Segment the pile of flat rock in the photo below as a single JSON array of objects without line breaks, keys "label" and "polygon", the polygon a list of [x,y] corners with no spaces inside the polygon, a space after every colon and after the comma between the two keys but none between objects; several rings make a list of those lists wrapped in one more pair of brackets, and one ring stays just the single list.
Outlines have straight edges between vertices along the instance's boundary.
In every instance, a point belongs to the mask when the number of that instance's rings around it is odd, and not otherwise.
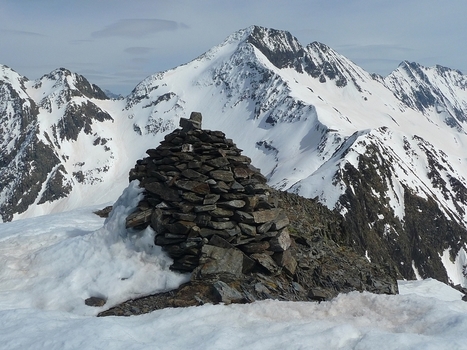
[{"label": "pile of flat rock", "polygon": [[[244,303],[267,299],[295,301],[319,301],[331,299],[339,293],[357,290],[391,294],[397,293],[396,273],[390,268],[373,264],[348,247],[342,247],[333,240],[340,236],[342,221],[338,215],[314,201],[271,189],[266,183],[266,179],[234,143],[221,132],[201,129],[202,114],[192,113],[190,119],[180,119],[180,128],[168,135],[158,148],[147,150],[148,157],[138,161],[130,173],[130,180],[137,179],[145,190],[137,209],[126,218],[127,227],[138,230],[151,226],[155,233],[155,244],[162,246],[173,260],[172,270],[191,273],[190,281],[171,291],[147,296],[122,303],[100,313],[99,316],[140,314],[167,307],[182,307],[200,305],[207,303]],[[87,305],[96,304],[94,300],[86,300]]]},{"label": "pile of flat rock", "polygon": [[[190,119],[181,119],[180,128],[165,137],[158,148],[147,150],[148,157],[138,161],[130,173],[130,180],[137,179],[145,190],[137,209],[126,218],[127,227],[137,230],[151,226],[155,233],[155,244],[162,246],[173,260],[172,270],[191,273],[191,280],[174,290],[127,301],[102,312],[98,316],[142,314],[166,307],[182,307],[200,305],[207,303],[244,303],[267,299],[295,301],[319,301],[331,299],[339,293],[356,290],[392,294],[397,293],[396,273],[390,268],[371,263],[350,248],[341,246],[336,241],[341,234],[342,222],[340,216],[316,202],[292,194],[274,190],[266,185],[266,179],[222,132],[201,129],[202,114],[192,113]],[[94,299],[85,301],[87,305],[101,306]]]},{"label": "pile of flat rock", "polygon": [[140,160],[130,172],[130,181],[138,179],[146,194],[135,212],[128,216],[126,223],[128,228],[143,229],[150,225],[156,233],[155,244],[163,247],[173,260],[172,270],[193,273],[194,280],[210,278],[231,281],[252,272],[275,276],[282,273],[294,275],[297,264],[289,249],[291,242],[288,230],[289,220],[282,209],[278,208],[278,201],[258,169],[252,166],[250,158],[244,156],[231,139],[226,138],[222,131],[201,130],[202,115],[194,111],[189,119],[183,118],[179,121],[181,128],[167,135],[158,147],[147,151],[148,157]]}]

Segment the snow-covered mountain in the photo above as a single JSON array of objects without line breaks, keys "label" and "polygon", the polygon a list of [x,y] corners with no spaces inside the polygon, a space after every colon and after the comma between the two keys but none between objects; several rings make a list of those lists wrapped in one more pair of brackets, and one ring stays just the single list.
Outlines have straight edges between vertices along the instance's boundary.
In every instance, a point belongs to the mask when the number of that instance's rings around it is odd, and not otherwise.
[{"label": "snow-covered mountain", "polygon": [[415,63],[404,62],[387,77],[370,74],[324,44],[315,42],[304,47],[288,32],[253,26],[230,35],[225,41],[189,63],[145,78],[124,100],[109,100],[99,88],[88,83],[85,78],[63,69],[57,70],[36,81],[30,81],[2,65],[0,105],[0,214],[5,221],[115,200],[127,184],[128,171],[147,149],[156,147],[166,134],[176,128],[180,117],[188,117],[192,111],[203,112],[203,128],[222,131],[236,142],[268,179],[271,186],[319,200],[327,206],[340,212],[346,220],[339,237],[375,262],[392,264],[404,277],[431,276],[460,283],[463,271],[451,268],[466,259],[464,248],[467,238],[467,160],[465,149],[467,142],[467,77],[458,71],[438,66],[427,68]]}]

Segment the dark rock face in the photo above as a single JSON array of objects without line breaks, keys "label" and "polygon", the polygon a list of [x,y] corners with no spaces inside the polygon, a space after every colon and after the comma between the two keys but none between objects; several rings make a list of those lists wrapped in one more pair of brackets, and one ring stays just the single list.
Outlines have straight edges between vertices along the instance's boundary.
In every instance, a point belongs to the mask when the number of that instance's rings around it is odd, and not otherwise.
[{"label": "dark rock face", "polygon": [[58,131],[59,136],[61,140],[65,139],[69,140],[71,139],[76,141],[81,130],[84,130],[86,134],[92,134],[92,127],[93,119],[102,122],[106,120],[114,120],[111,116],[89,101],[87,101],[79,105],[70,103],[66,109],[62,121],[63,128]]},{"label": "dark rock face", "polygon": [[[448,278],[446,270],[439,257],[445,249],[451,248],[452,260],[465,242],[466,229],[458,224],[458,220],[452,212],[443,213],[436,201],[429,192],[425,199],[404,185],[404,198],[405,214],[403,221],[398,218],[389,204],[389,199],[386,194],[391,183],[391,177],[394,173],[393,164],[396,160],[386,161],[377,147],[368,147],[367,152],[359,157],[358,169],[348,163],[341,176],[349,187],[339,201],[349,209],[344,219],[343,239],[342,243],[352,247],[363,256],[367,250],[373,262],[390,264],[394,270],[398,271],[399,278],[416,279],[414,269],[415,267],[422,278],[435,278],[448,284]],[[434,187],[445,188],[446,197],[452,193],[448,191],[439,171],[440,164],[434,159],[428,158],[433,163],[431,174]],[[462,203],[465,199],[465,188],[460,185],[454,187],[457,202]],[[460,181],[451,176],[451,182],[456,184]],[[378,216],[385,218],[381,220]]]},{"label": "dark rock face", "polygon": [[[62,68],[55,70],[35,83],[33,89],[39,89],[43,83],[49,84],[53,82],[53,91],[41,96],[40,101],[36,101],[29,95],[25,84],[27,80],[8,68],[0,67],[5,73],[0,80],[0,197],[4,199],[0,206],[0,221],[11,221],[16,213],[22,213],[35,203],[40,204],[54,201],[69,195],[74,184],[74,179],[68,174],[64,164],[65,156],[59,152],[63,140],[77,140],[79,134],[83,131],[89,135],[93,133],[93,124],[114,119],[89,99],[108,99],[97,86],[91,84],[83,77]],[[40,125],[41,113],[51,113],[58,107],[64,107],[64,112],[60,120],[40,135]],[[84,182],[86,177],[82,172],[75,172],[73,177],[79,182]],[[105,147],[106,139],[98,138],[93,145]],[[75,96],[86,100],[75,101]]]},{"label": "dark rock face", "polygon": [[[255,26],[247,40],[264,54],[272,64],[279,68],[293,68],[301,73],[305,72],[315,78],[319,78],[320,83],[325,83],[327,79],[335,81],[336,86],[342,87],[347,85],[347,81],[346,74],[352,77],[351,72],[342,72],[343,65],[336,59],[336,55],[333,50],[324,44],[317,42],[313,42],[305,48],[299,43],[299,41],[288,32]],[[359,88],[355,78],[351,78],[357,88]]]},{"label": "dark rock face", "polygon": [[[10,221],[15,213],[24,211],[35,201],[43,182],[47,180],[47,176],[60,161],[51,148],[38,139],[37,135],[38,129],[38,107],[32,99],[28,98],[23,85],[25,81],[20,80],[21,90],[17,91],[9,81],[0,81],[0,142],[2,154],[0,158],[0,192],[7,200],[0,205],[0,221]],[[62,169],[57,169],[55,173],[51,178],[51,183],[42,199],[46,199],[58,196],[64,196],[68,193],[66,187],[59,195],[54,188],[62,181],[61,174]],[[8,130],[8,125],[14,126]]]},{"label": "dark rock face", "polygon": [[343,222],[338,214],[330,211],[318,203],[292,194],[276,191],[267,186],[264,177],[222,132],[201,129],[201,114],[192,114],[191,119],[181,119],[181,128],[168,135],[158,148],[147,150],[149,157],[138,161],[130,173],[130,180],[137,179],[146,192],[136,211],[128,216],[126,222],[128,228],[143,229],[150,225],[156,232],[155,240],[174,260],[171,270],[192,273],[191,281],[173,291],[126,302],[105,312],[101,316],[138,314],[162,308],[199,305],[205,303],[242,303],[271,298],[283,300],[326,300],[342,292],[357,290],[391,294],[398,293],[394,270],[371,263],[348,247],[339,247],[338,242],[343,240]]}]

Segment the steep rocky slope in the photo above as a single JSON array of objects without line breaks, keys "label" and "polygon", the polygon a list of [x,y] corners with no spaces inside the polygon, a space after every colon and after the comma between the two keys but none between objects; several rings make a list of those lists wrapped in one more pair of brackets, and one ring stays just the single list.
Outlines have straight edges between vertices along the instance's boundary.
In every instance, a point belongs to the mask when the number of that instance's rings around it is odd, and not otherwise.
[{"label": "steep rocky slope", "polygon": [[[35,82],[29,81],[6,66],[2,66],[0,107],[1,129],[0,136],[2,155],[0,163],[0,214],[4,222],[11,220],[14,214],[23,212],[32,206],[54,202],[69,195],[76,183],[92,182],[97,178],[92,174],[107,170],[113,153],[107,144],[109,140],[101,130],[96,130],[96,125],[108,121],[112,122],[113,118],[94,103],[94,99],[103,100],[108,98],[97,86],[91,84],[83,77],[62,68],[54,71]],[[96,163],[96,159],[89,159],[89,154],[85,153],[85,148],[94,148],[93,156],[99,157],[99,152],[106,152],[105,157],[101,157],[104,164],[84,171],[86,163]]]}]

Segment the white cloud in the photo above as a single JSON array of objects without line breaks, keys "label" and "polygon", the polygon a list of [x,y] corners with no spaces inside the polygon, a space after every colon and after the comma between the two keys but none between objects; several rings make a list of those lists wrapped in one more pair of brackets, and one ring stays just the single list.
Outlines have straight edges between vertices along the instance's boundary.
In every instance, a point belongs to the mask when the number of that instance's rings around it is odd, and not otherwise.
[{"label": "white cloud", "polygon": [[152,34],[165,31],[174,31],[181,28],[186,28],[187,26],[170,20],[154,19],[122,19],[107,26],[103,29],[93,32],[91,35],[96,38],[111,37],[129,37],[134,38],[151,35]]}]

